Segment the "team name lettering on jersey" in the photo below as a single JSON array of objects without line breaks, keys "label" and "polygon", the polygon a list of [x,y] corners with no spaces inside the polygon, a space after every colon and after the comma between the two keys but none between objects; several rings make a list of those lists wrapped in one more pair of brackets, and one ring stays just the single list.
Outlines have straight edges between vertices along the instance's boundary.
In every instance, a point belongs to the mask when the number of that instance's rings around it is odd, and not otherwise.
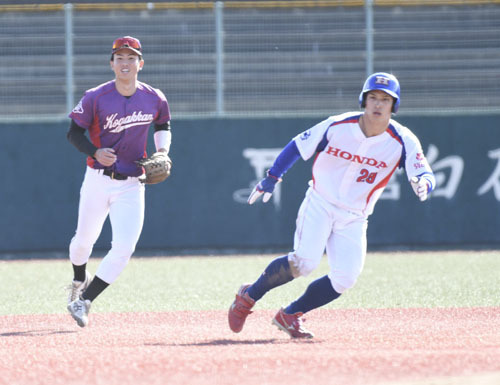
[{"label": "team name lettering on jersey", "polygon": [[113,133],[118,133],[131,127],[138,125],[150,124],[153,120],[153,114],[143,114],[142,111],[134,111],[132,115],[129,115],[116,120],[116,116],[119,114],[115,113],[106,117],[106,123],[103,128],[104,130],[109,129]]},{"label": "team name lettering on jersey", "polygon": [[326,151],[325,150],[326,154],[344,159],[349,161],[376,167],[377,168],[386,168],[387,164],[383,161],[379,161],[373,158],[362,157],[358,155],[354,155],[346,151],[329,146]]}]

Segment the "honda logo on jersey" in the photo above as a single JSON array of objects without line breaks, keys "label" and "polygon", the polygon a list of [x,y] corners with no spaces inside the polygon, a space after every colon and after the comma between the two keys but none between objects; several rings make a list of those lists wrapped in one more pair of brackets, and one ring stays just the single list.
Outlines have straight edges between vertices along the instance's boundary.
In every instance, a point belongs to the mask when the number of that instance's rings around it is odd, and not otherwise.
[{"label": "honda logo on jersey", "polygon": [[380,84],[384,85],[389,86],[389,84],[390,80],[388,78],[381,76],[376,76],[375,84]]},{"label": "honda logo on jersey", "polygon": [[373,166],[377,168],[386,168],[387,164],[383,161],[379,161],[373,158],[362,157],[358,155],[354,155],[347,151],[344,151],[340,149],[329,146],[326,150],[325,149],[326,154],[341,158],[349,161],[370,166]]}]

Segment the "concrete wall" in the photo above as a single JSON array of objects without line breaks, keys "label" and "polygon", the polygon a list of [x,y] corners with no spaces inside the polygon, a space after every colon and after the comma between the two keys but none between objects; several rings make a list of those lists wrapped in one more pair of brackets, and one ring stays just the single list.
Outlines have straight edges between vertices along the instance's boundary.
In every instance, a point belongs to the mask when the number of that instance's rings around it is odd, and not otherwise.
[{"label": "concrete wall", "polygon": [[[276,153],[297,133],[303,131],[325,117],[293,119],[218,119],[173,121],[173,173],[166,183],[146,187],[146,218],[138,249],[178,250],[204,248],[291,248],[296,214],[310,178],[312,161],[299,160],[288,173],[268,204],[247,205],[245,201],[251,188],[270,164]],[[425,152],[435,171],[439,185],[429,202],[419,203],[402,173],[394,176],[369,221],[368,240],[370,246],[435,246],[442,245],[465,246],[473,245],[500,246],[500,131],[497,126],[497,116],[478,116],[452,117],[402,117],[397,119],[412,129],[420,138]],[[76,227],[79,191],[85,169],[85,156],[74,149],[66,140],[67,122],[56,124],[4,124],[0,126],[0,166],[3,170],[3,179],[0,183],[0,252],[31,251],[65,251]],[[108,249],[111,238],[110,225],[107,221],[95,249]]]}]

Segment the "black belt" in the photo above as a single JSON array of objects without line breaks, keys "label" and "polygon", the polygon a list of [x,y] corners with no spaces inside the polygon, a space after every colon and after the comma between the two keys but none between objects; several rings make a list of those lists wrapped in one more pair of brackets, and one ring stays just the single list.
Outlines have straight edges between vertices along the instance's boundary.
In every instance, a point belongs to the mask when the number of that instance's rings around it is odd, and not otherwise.
[{"label": "black belt", "polygon": [[103,174],[110,177],[111,179],[118,180],[124,180],[128,179],[128,176],[126,175],[120,174],[108,169],[104,169]]}]

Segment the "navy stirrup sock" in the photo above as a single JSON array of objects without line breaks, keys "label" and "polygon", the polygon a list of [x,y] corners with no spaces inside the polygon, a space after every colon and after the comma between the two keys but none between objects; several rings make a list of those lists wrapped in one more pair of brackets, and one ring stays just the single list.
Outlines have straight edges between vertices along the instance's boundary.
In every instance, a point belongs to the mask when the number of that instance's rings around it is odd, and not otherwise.
[{"label": "navy stirrup sock", "polygon": [[290,267],[288,260],[288,256],[283,256],[275,259],[270,263],[262,274],[255,283],[252,284],[247,291],[250,297],[256,301],[260,299],[270,290],[276,287],[284,284],[294,279]]},{"label": "navy stirrup sock", "polygon": [[326,275],[312,282],[307,288],[304,294],[298,299],[292,303],[285,309],[285,313],[292,314],[299,312],[304,313],[324,305],[338,298],[341,294],[335,291],[332,286],[329,277]]},{"label": "navy stirrup sock", "polygon": [[106,289],[109,285],[109,284],[104,281],[103,280],[96,276],[95,276],[91,283],[90,283],[88,287],[82,295],[81,294],[82,299],[92,301]]},{"label": "navy stirrup sock", "polygon": [[85,264],[78,266],[73,264],[72,267],[73,265],[74,280],[77,281],[83,282],[85,280],[86,276],[86,262]]}]

